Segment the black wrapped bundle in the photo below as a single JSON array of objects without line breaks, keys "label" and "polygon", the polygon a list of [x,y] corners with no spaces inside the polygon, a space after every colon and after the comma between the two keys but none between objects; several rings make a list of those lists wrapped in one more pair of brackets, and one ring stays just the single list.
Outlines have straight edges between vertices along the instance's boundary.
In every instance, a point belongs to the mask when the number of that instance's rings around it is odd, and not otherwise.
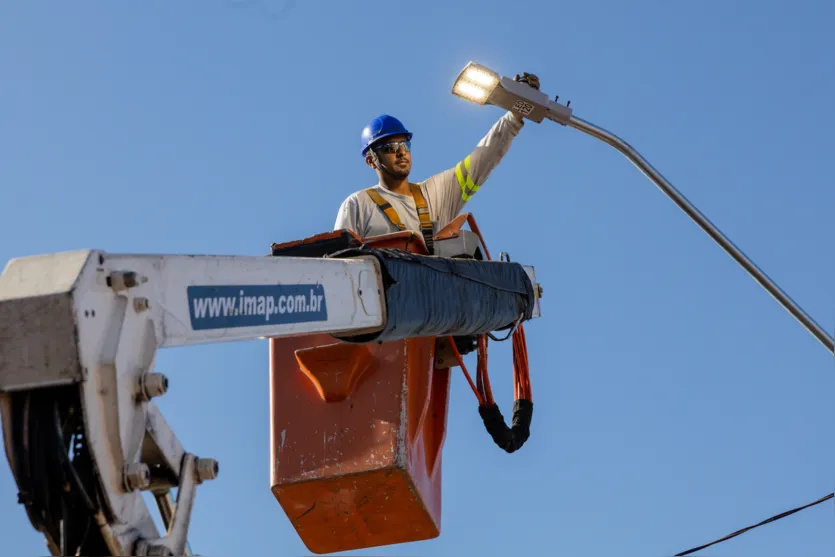
[{"label": "black wrapped bundle", "polygon": [[532,419],[533,404],[530,400],[518,399],[514,401],[513,411],[512,426],[508,427],[497,404],[479,406],[479,411],[486,429],[496,444],[508,453],[512,453],[520,449],[528,439],[530,435],[530,427]]},{"label": "black wrapped bundle", "polygon": [[379,261],[383,274],[387,320],[383,330],[365,335],[337,337],[341,340],[354,343],[383,342],[413,337],[478,335],[510,327],[516,322],[530,320],[535,303],[535,293],[529,277],[522,266],[517,263],[423,256],[396,249],[383,249],[364,246],[339,251],[326,256],[332,258],[346,258],[372,255]]}]

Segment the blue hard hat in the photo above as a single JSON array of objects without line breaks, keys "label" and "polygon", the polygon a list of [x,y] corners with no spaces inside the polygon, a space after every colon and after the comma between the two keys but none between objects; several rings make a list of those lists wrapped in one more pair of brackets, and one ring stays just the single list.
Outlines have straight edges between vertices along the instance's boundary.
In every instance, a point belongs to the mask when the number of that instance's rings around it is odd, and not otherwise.
[{"label": "blue hard hat", "polygon": [[365,156],[370,146],[379,140],[396,135],[406,135],[408,140],[411,140],[412,135],[398,119],[392,116],[386,114],[382,114],[371,121],[362,131],[362,155]]}]

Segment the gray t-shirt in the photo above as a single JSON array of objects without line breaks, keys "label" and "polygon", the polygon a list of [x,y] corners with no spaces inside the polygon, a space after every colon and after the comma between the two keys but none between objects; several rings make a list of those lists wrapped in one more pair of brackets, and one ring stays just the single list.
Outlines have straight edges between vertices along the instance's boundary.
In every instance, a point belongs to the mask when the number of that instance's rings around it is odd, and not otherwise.
[{"label": "gray t-shirt", "polygon": [[[497,121],[469,155],[455,166],[418,183],[426,200],[436,234],[460,213],[469,200],[482,185],[510,148],[512,142],[524,125],[508,112]],[[393,225],[365,191],[353,192],[340,206],[333,230],[347,229],[362,237],[368,237],[397,232],[397,227]],[[378,183],[374,188],[392,206],[407,229],[420,232],[420,222],[412,194],[396,194]]]}]

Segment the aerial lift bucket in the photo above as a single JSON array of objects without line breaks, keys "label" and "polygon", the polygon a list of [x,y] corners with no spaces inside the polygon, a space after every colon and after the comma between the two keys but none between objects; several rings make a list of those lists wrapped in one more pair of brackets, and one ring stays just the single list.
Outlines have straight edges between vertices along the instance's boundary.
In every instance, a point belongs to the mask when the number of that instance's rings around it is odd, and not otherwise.
[{"label": "aerial lift bucket", "polygon": [[[309,551],[327,553],[431,539],[439,535],[441,520],[441,458],[446,429],[452,358],[447,340],[427,337],[368,344],[351,344],[338,341],[332,336],[321,334],[269,340],[271,399],[271,490]],[[273,247],[273,255],[319,256],[361,241],[355,235],[339,231]],[[437,236],[436,251],[482,259],[483,246],[475,234],[460,229],[467,215],[463,215]],[[400,249],[419,254],[428,253],[422,236],[408,231],[362,240],[369,247]]]}]

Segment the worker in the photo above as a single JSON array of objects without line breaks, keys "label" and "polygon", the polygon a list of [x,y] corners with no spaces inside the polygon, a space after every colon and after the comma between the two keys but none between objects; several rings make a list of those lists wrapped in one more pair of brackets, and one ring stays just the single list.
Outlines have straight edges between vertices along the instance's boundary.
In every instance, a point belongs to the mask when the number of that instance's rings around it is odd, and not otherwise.
[{"label": "worker", "polygon": [[[362,238],[406,230],[420,232],[432,254],[434,235],[457,216],[476,192],[482,187],[490,174],[508,151],[512,142],[524,125],[523,117],[509,110],[496,122],[471,153],[454,167],[434,175],[420,183],[412,183],[408,179],[412,167],[411,148],[412,133],[396,118],[383,113],[362,130],[362,154],[367,165],[374,169],[378,177],[377,185],[353,193],[342,202],[337,215],[334,230],[350,230]],[[539,89],[539,81],[536,75],[525,73],[513,79]]]}]

